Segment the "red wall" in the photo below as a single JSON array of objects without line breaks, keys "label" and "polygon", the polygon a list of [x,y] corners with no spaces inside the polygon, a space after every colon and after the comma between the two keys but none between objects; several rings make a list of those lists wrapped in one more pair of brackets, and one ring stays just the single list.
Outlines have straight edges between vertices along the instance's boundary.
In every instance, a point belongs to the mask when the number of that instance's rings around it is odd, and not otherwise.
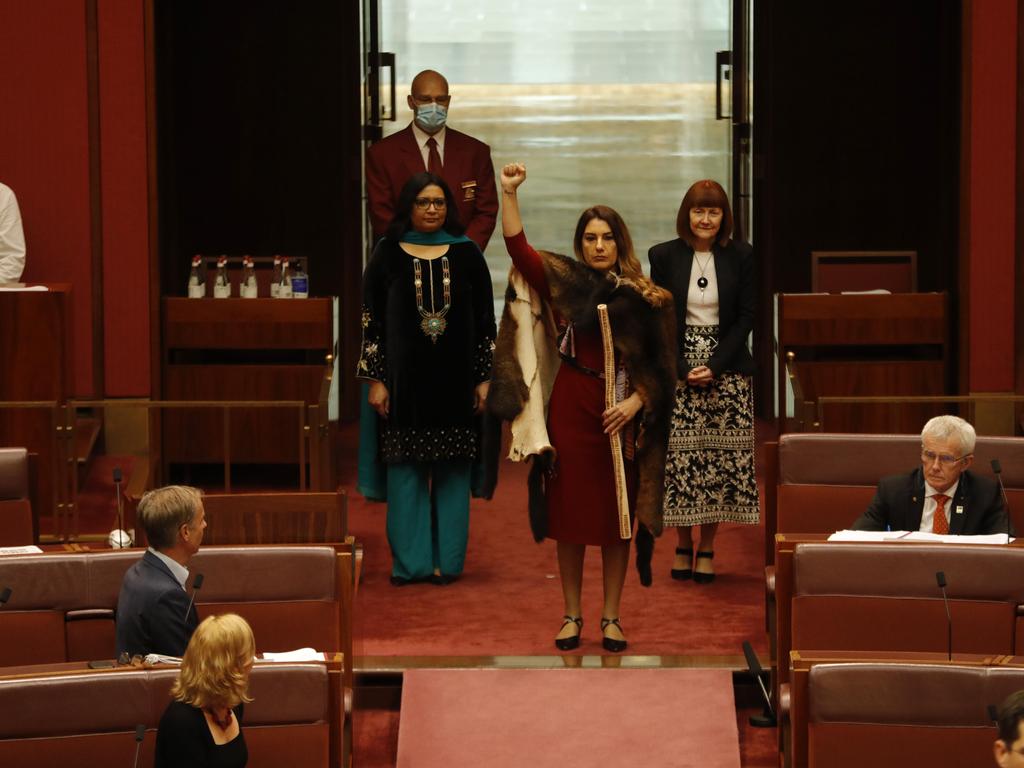
[{"label": "red wall", "polygon": [[0,101],[0,180],[12,188],[18,197],[26,239],[26,266],[23,281],[68,282],[73,284],[75,365],[73,389],[77,395],[94,395],[92,341],[92,274],[90,250],[90,220],[85,3],[62,0],[33,0],[29,2],[5,2],[0,17],[0,71],[5,72]]},{"label": "red wall", "polygon": [[965,212],[969,229],[968,252],[968,392],[1014,392],[1014,376],[1016,189],[1018,1],[1014,0],[974,0],[964,7],[968,38],[964,56],[970,56],[965,102],[970,132],[963,139],[968,159],[968,191]]},{"label": "red wall", "polygon": [[104,383],[107,397],[149,396],[150,392],[150,358],[147,169],[146,80],[143,5],[139,0],[104,0],[98,4],[101,182],[102,186]]},{"label": "red wall", "polygon": [[[29,2],[4,2],[0,20],[0,68],[6,73],[0,96],[0,179],[15,190],[22,214],[27,246],[26,282],[70,282],[73,286],[75,367],[72,392],[78,396],[149,396],[150,380],[147,166],[143,0],[97,0],[98,72],[96,76],[99,120],[99,162],[90,178],[89,87],[87,0],[33,0]],[[102,269],[94,269],[91,248],[93,213],[89,182],[98,182]],[[93,290],[98,282],[102,290],[102,328],[94,328]],[[95,332],[102,333],[102,349],[94,348]],[[93,384],[102,372],[103,392]]]}]

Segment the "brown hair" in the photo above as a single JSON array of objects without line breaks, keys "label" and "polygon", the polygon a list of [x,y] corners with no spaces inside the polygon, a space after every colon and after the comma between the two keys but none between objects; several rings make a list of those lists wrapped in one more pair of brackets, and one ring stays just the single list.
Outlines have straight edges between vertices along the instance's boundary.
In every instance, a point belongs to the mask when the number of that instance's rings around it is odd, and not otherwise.
[{"label": "brown hair", "polygon": [[185,651],[178,678],[171,690],[173,699],[199,708],[232,707],[252,700],[248,695],[249,671],[255,655],[255,644],[251,626],[240,616],[232,613],[207,617],[196,629]]},{"label": "brown hair", "polygon": [[137,507],[137,520],[145,531],[148,542],[154,549],[159,550],[170,548],[176,543],[179,528],[193,521],[200,508],[202,492],[198,489],[190,486],[173,485],[151,490],[143,495]]},{"label": "brown hair", "polygon": [[654,306],[661,306],[671,296],[667,292],[656,286],[643,273],[643,268],[636,256],[629,230],[621,216],[613,208],[603,205],[596,205],[583,210],[577,224],[573,240],[573,249],[577,260],[585,263],[582,246],[584,232],[590,221],[597,219],[605,222],[609,227],[616,245],[617,261],[616,270],[620,277],[633,284],[645,299]]},{"label": "brown hair", "polygon": [[730,204],[727,195],[719,183],[710,179],[706,179],[694,183],[684,195],[677,215],[676,230],[679,237],[695,248],[698,241],[691,228],[689,216],[692,208],[699,207],[711,207],[720,208],[723,214],[720,228],[717,234],[717,243],[724,246],[729,243],[733,230],[734,222]]}]

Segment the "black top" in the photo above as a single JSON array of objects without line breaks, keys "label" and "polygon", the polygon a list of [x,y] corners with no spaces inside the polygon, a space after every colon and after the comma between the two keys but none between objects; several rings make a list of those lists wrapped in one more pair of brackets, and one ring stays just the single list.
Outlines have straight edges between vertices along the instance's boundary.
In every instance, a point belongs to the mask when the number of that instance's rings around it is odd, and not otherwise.
[{"label": "black top", "polygon": [[444,317],[445,330],[433,339],[421,329],[423,318],[417,307],[414,265],[419,262],[424,310],[439,312],[444,306],[443,259],[416,259],[401,249],[397,242],[384,238],[376,247],[364,274],[363,341],[357,376],[385,382],[389,391],[389,418],[381,424],[381,455],[385,461],[429,461],[448,458],[473,458],[476,452],[477,430],[473,412],[475,386],[489,379],[496,333],[491,278],[482,254],[473,242],[451,244],[446,254],[450,279],[450,306]]},{"label": "black top", "polygon": [[247,764],[248,753],[242,728],[244,705],[240,704],[233,710],[239,724],[239,735],[231,741],[222,745],[215,744],[207,722],[201,709],[181,702],[173,701],[162,716],[157,730],[154,768],[241,768]]},{"label": "black top", "polygon": [[[756,289],[753,253],[748,244],[732,240],[725,246],[715,243],[712,248],[719,296],[719,327],[718,344],[707,364],[717,378],[723,371],[732,371],[747,375],[754,374],[754,362],[745,342],[753,327],[756,308]],[[673,293],[675,305],[679,349],[677,355],[679,377],[684,378],[689,369],[683,352],[686,324],[686,308],[694,250],[684,239],[678,239],[653,246],[649,251],[652,281]]]},{"label": "black top", "polygon": [[195,606],[189,607],[190,597],[163,562],[148,550],[125,573],[116,608],[116,657],[125,651],[130,655],[154,653],[179,657],[183,655],[193,632],[198,624],[198,616]]},{"label": "black top", "polygon": [[[885,477],[880,481],[874,498],[866,511],[852,525],[853,530],[896,530],[919,531],[925,498],[925,482],[922,470],[918,468],[910,473]],[[946,506],[950,518],[949,533],[955,535],[979,535],[1008,533],[1007,512],[997,483],[968,470],[961,473],[955,496]]]}]

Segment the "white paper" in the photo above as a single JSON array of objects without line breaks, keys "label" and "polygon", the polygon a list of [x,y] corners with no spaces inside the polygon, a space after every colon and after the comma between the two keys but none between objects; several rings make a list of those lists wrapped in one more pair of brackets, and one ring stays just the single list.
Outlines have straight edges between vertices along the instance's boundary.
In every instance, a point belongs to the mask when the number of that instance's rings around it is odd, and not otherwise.
[{"label": "white paper", "polygon": [[158,664],[167,664],[180,665],[182,661],[181,657],[176,657],[152,653],[146,655],[144,658],[144,664],[147,666]]},{"label": "white paper", "polygon": [[267,661],[280,662],[325,661],[324,653],[311,648],[307,647],[291,651],[274,653],[268,652],[263,652],[263,660]]},{"label": "white paper", "polygon": [[36,545],[27,545],[25,546],[0,547],[0,556],[26,554],[40,554],[44,551]]},{"label": "white paper", "polygon": [[889,541],[901,539],[908,536],[909,532],[905,531],[874,531],[852,530],[841,530],[830,535],[828,541],[851,542],[870,542]]},{"label": "white paper", "polygon": [[48,292],[49,288],[46,286],[35,285],[37,286],[27,286],[23,284],[14,283],[10,284],[0,284],[0,292]]},{"label": "white paper", "polygon": [[[984,535],[943,535],[927,532],[916,531],[908,534],[905,540],[957,544],[997,544],[1004,545],[1008,543],[1007,534],[1003,533]],[[1008,540],[1013,541],[1013,537]]]},{"label": "white paper", "polygon": [[869,289],[865,290],[849,290],[840,292],[843,295],[887,295],[891,294],[891,291],[887,289]]}]

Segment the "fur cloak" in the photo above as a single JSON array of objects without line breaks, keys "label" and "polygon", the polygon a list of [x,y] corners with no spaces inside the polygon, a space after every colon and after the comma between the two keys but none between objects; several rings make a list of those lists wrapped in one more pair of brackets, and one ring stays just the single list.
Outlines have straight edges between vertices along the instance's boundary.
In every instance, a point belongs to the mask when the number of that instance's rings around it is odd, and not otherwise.
[{"label": "fur cloak", "polygon": [[[578,260],[539,250],[551,295],[551,306],[565,320],[571,321],[579,330],[600,333],[596,305],[607,304],[615,349],[628,372],[631,384],[644,401],[635,459],[639,473],[635,513],[639,523],[637,564],[643,583],[650,584],[650,559],[653,543],[651,536],[661,535],[665,461],[677,378],[674,304],[670,294],[658,288],[645,295],[634,281],[593,269]],[[492,414],[513,423],[525,413],[537,411],[528,401],[541,393],[545,414],[551,383],[532,386],[533,377],[525,378],[522,358],[524,332],[538,344],[555,342],[550,334],[522,328],[523,313],[513,306],[519,294],[511,281],[496,343],[488,407]],[[550,452],[538,451],[530,475],[530,518],[534,536],[539,542],[547,535],[546,510],[543,494],[543,474],[554,458]],[[535,352],[537,360],[547,359],[552,353],[550,349],[540,349]],[[536,368],[536,359],[525,362],[530,370]]]}]

